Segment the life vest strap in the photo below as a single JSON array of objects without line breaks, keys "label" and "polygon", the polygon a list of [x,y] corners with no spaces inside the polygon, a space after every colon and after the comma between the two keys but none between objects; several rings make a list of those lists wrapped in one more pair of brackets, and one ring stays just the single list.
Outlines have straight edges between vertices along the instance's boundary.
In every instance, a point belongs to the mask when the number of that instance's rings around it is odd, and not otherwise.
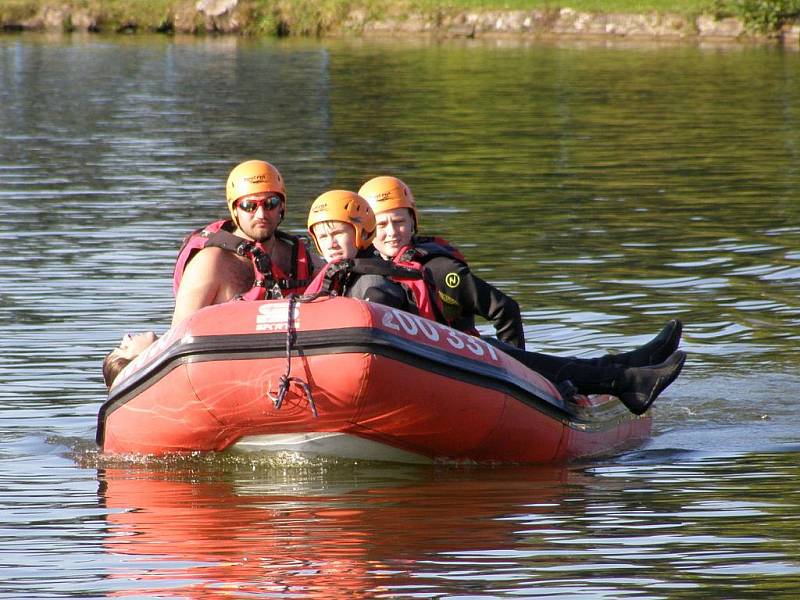
[{"label": "life vest strap", "polygon": [[396,260],[407,262],[417,262],[424,264],[430,260],[438,256],[444,256],[455,260],[467,266],[467,261],[463,254],[446,239],[436,236],[415,236],[412,241],[411,245],[406,247],[400,256]]},{"label": "life vest strap", "polygon": [[291,259],[289,269],[286,273],[271,262],[271,258],[260,244],[240,237],[234,234],[235,225],[229,220],[220,220],[192,232],[184,241],[179,252],[173,275],[173,290],[176,295],[185,267],[196,253],[207,247],[216,247],[248,259],[252,265],[255,283],[249,291],[238,295],[236,299],[256,300],[282,298],[292,293],[302,293],[313,277],[313,265],[304,239],[276,230],[275,237],[282,242],[288,244],[291,249]]},{"label": "life vest strap", "polygon": [[319,293],[333,295],[341,295],[345,287],[346,282],[353,271],[353,259],[345,259],[337,262],[328,264],[325,270]]},{"label": "life vest strap", "polygon": [[391,277],[398,277],[406,279],[422,279],[423,275],[421,271],[412,268],[399,265],[377,258],[358,258],[356,259],[351,259],[353,264],[351,268],[352,272],[356,274],[363,275],[370,274]]}]

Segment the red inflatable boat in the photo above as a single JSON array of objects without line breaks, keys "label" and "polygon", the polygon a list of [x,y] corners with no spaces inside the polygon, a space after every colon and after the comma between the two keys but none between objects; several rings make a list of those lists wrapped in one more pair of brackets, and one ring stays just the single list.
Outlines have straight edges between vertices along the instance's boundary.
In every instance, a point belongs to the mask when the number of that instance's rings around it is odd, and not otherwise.
[{"label": "red inflatable boat", "polygon": [[649,437],[651,416],[635,417],[615,398],[609,396],[575,397],[566,402],[553,384],[483,340],[393,308],[346,298],[319,298],[309,302],[290,300],[228,303],[205,308],[165,334],[120,373],[98,415],[97,441],[103,452],[159,454],[196,451],[291,451],[356,459],[414,462],[450,461],[548,463],[607,453]]}]

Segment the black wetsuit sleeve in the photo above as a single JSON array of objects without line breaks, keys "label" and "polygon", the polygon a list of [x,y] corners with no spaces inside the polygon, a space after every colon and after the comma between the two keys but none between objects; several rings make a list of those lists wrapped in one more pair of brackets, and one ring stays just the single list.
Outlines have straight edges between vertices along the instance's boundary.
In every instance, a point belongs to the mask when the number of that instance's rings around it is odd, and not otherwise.
[{"label": "black wetsuit sleeve", "polygon": [[433,275],[436,286],[445,307],[446,314],[451,315],[456,311],[455,327],[459,328],[459,322],[474,321],[473,316],[477,315],[492,323],[500,340],[519,348],[525,349],[524,331],[518,303],[498,289],[472,273],[467,265],[446,257],[434,257],[425,264]]},{"label": "black wetsuit sleeve", "polygon": [[353,275],[348,283],[345,296],[382,304],[410,312],[415,312],[410,305],[407,293],[402,286],[382,276],[371,274]]}]

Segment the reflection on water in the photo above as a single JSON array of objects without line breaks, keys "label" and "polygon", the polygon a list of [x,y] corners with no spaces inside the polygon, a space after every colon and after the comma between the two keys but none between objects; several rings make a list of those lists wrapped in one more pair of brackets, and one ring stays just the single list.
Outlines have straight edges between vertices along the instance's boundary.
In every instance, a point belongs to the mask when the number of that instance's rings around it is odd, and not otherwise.
[{"label": "reflection on water", "polygon": [[[0,551],[6,558],[0,597],[321,595],[334,584],[355,597],[461,595],[636,597],[787,597],[800,579],[797,562],[797,388],[800,258],[799,138],[800,56],[771,48],[605,47],[462,43],[336,42],[14,36],[0,36],[0,222],[0,365],[0,413],[2,417]],[[93,448],[95,417],[103,396],[99,360],[125,330],[165,329],[171,314],[171,268],[183,235],[225,214],[223,184],[231,165],[253,156],[274,161],[286,177],[289,197],[286,230],[303,232],[307,207],[320,192],[333,187],[354,188],[370,176],[389,171],[409,181],[420,203],[423,230],[442,234],[464,250],[477,272],[512,294],[523,307],[529,348],[587,355],[639,345],[675,314],[686,321],[684,347],[691,355],[683,375],[656,404],[654,439],[641,451],[604,464],[553,470],[432,470],[314,466],[311,475],[274,465],[181,464],[102,463]]]},{"label": "reflection on water", "polygon": [[[108,511],[105,549],[113,555],[137,558],[109,571],[109,578],[138,581],[137,592],[144,596],[224,596],[229,593],[329,598],[332,590],[348,597],[436,597],[471,590],[487,594],[606,597],[655,593],[660,597],[725,597],[733,579],[743,598],[759,591],[762,577],[769,575],[773,597],[791,597],[798,579],[796,511],[798,496],[793,484],[798,474],[792,456],[776,454],[756,458],[676,459],[672,465],[633,462],[590,469],[410,470],[333,469],[224,475],[194,471],[111,468],[100,471],[100,499]],[[781,523],[780,535],[764,529],[764,522]]]},{"label": "reflection on water", "polygon": [[[481,474],[476,478],[456,474],[430,480],[423,474],[397,472],[395,482],[379,470],[363,484],[347,479],[347,472],[304,481],[304,473],[294,473],[290,481],[273,477],[233,481],[178,481],[152,478],[152,473],[127,470],[103,471],[100,495],[108,508],[127,510],[109,513],[107,547],[109,552],[170,561],[176,567],[154,570],[148,560],[145,569],[118,573],[121,577],[143,579],[154,595],[163,591],[161,580],[168,577],[171,587],[183,581],[187,588],[172,589],[172,593],[212,588],[235,589],[240,593],[296,594],[305,597],[329,597],[333,589],[348,597],[369,597],[399,589],[418,561],[450,560],[444,554],[508,547],[513,536],[513,523],[495,518],[513,495],[518,502],[551,501],[562,490],[562,472],[528,472],[516,486]],[[445,582],[432,587],[440,592],[452,587]]]}]

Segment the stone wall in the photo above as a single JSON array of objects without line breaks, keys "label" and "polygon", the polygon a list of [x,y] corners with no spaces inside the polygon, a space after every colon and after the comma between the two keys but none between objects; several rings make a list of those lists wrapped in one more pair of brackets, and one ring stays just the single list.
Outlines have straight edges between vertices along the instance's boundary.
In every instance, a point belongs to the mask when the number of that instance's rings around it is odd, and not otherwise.
[{"label": "stone wall", "polygon": [[[440,11],[434,14],[399,14],[378,20],[369,19],[365,10],[352,10],[340,24],[327,30],[325,35],[425,35],[474,38],[495,36],[540,37],[598,37],[677,40],[750,41],[777,41],[796,47],[800,41],[800,24],[786,25],[782,31],[772,35],[758,35],[747,32],[741,21],[731,18],[719,19],[706,15],[690,18],[675,14],[642,14],[590,13],[563,8],[554,10],[510,11]],[[214,32],[219,33],[238,33],[247,30],[248,13],[238,0],[198,0],[181,4],[162,29],[182,33]],[[1,23],[4,29],[60,31],[96,31],[104,29],[101,19],[86,9],[72,9],[62,6],[46,8],[32,18],[16,23]],[[274,15],[280,31],[292,33],[292,16]],[[131,31],[140,29],[135,22],[116,24],[116,31]]]}]

